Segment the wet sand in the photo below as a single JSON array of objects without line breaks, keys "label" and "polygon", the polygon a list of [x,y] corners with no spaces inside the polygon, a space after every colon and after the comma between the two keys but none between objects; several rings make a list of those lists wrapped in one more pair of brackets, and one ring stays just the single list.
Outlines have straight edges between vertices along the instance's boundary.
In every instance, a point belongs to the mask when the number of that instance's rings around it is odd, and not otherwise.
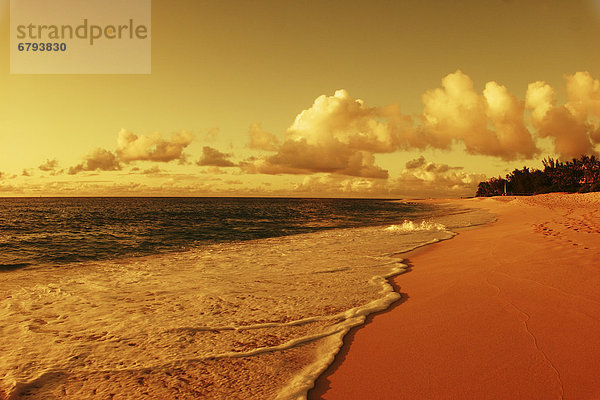
[{"label": "wet sand", "polygon": [[392,309],[370,318],[370,322],[346,335],[344,347],[328,370],[317,380],[315,388],[308,395],[312,399],[600,399],[600,218],[600,193],[587,194],[551,194],[532,197],[456,200],[456,204],[487,208],[498,215],[498,221],[487,226],[461,231],[454,239],[424,247],[404,255],[412,270],[393,279],[403,298]]},{"label": "wet sand", "polygon": [[[57,267],[48,265],[19,269],[0,275],[0,400],[33,399],[37,400],[176,399],[293,399],[303,397],[314,381],[331,362],[343,343],[342,338],[353,327],[363,323],[366,315],[385,309],[400,297],[386,278],[406,270],[402,260],[396,256],[422,245],[455,236],[440,223],[411,221],[397,225],[325,230],[303,234],[246,241],[215,243],[186,251],[67,264]],[[447,210],[437,217],[449,226],[471,226],[491,220],[489,213],[457,213]]]}]

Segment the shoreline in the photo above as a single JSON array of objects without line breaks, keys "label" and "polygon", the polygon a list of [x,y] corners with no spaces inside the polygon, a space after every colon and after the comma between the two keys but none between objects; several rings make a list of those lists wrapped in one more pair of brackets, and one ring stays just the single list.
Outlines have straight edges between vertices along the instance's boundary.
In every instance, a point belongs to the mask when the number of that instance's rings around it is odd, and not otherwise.
[{"label": "shoreline", "polygon": [[387,310],[370,316],[364,324],[348,333],[334,361],[315,382],[315,386],[308,394],[309,399],[397,398],[410,399],[436,398],[445,399],[525,398],[530,399],[573,398],[600,398],[600,378],[596,377],[595,360],[600,359],[600,347],[594,344],[600,336],[600,293],[600,269],[594,265],[599,256],[600,210],[600,193],[587,194],[553,194],[524,198],[509,197],[443,201],[463,206],[490,209],[497,217],[495,222],[472,229],[461,229],[454,238],[402,254],[410,272],[392,278],[391,282],[403,297]]},{"label": "shoreline", "polygon": [[[422,243],[452,237],[452,233],[435,225],[411,224],[406,225],[378,226],[323,230],[318,232],[232,243],[215,244],[199,250],[67,265],[58,274],[56,268],[42,268],[33,274],[27,269],[12,271],[0,291],[2,319],[8,321],[3,333],[6,340],[0,347],[0,365],[7,373],[0,377],[0,398],[53,397],[68,399],[103,398],[113,394],[120,398],[136,398],[148,394],[150,398],[197,397],[291,398],[304,397],[314,380],[332,360],[343,342],[341,337],[353,326],[362,324],[366,315],[386,308],[399,297],[390,284],[389,277],[402,272],[404,265],[398,255]],[[449,214],[445,219],[475,224],[481,215]]]}]

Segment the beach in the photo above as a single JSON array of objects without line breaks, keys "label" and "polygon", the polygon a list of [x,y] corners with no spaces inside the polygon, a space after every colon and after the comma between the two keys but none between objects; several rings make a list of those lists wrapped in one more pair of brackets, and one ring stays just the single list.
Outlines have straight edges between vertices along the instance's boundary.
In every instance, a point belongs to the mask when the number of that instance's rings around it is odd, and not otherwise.
[{"label": "beach", "polygon": [[600,194],[552,194],[527,197],[502,197],[444,201],[458,205],[487,209],[496,215],[497,221],[482,227],[461,229],[453,239],[423,247],[402,255],[410,271],[393,278],[395,288],[403,298],[386,311],[370,317],[365,325],[350,332],[334,362],[318,380],[308,399],[600,399],[600,265]]},{"label": "beach", "polygon": [[[302,399],[348,399],[600,399],[597,361],[600,357],[600,268],[597,261],[600,228],[599,193],[422,201],[424,212],[414,205],[398,214],[393,224],[330,229],[278,237],[207,244],[181,251],[9,269],[3,273],[0,291],[0,399],[131,399],[143,397],[154,399]],[[175,200],[170,209],[179,210],[184,200]]]},{"label": "beach", "polygon": [[[10,203],[1,215],[12,231],[0,237],[3,246],[0,295],[0,399],[25,399],[233,399],[293,399],[304,396],[341,347],[346,332],[364,322],[367,315],[384,310],[401,298],[387,279],[407,270],[400,255],[424,245],[452,238],[458,228],[489,223],[492,214],[462,207],[419,205],[393,201],[308,199],[25,199]],[[107,251],[114,247],[122,251],[111,258]],[[192,238],[206,239],[189,244]],[[40,224],[38,216],[48,217]]]}]

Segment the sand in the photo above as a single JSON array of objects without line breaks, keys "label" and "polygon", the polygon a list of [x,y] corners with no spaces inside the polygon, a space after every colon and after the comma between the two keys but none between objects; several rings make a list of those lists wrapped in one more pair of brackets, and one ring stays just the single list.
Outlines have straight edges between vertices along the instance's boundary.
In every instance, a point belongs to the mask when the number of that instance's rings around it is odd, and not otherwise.
[{"label": "sand", "polygon": [[374,316],[367,324],[351,332],[332,366],[317,380],[315,388],[308,395],[312,399],[600,399],[600,193],[587,194],[553,194],[521,198],[508,197],[487,199],[455,200],[458,205],[486,208],[497,214],[499,220],[487,226],[461,231],[453,239],[421,248],[404,255],[412,270],[395,278],[394,283],[404,298],[391,309]]},{"label": "sand", "polygon": [[453,213],[447,209],[438,218],[446,224],[408,221],[398,225],[325,230],[298,235],[207,245],[186,251],[68,264],[58,267],[42,265],[0,273],[0,399],[70,400],[177,399],[295,399],[303,396],[337,353],[348,330],[363,323],[366,315],[385,309],[401,297],[385,279],[406,270],[396,253],[404,253],[421,245],[455,236],[444,227],[471,226],[490,220],[490,213]]}]

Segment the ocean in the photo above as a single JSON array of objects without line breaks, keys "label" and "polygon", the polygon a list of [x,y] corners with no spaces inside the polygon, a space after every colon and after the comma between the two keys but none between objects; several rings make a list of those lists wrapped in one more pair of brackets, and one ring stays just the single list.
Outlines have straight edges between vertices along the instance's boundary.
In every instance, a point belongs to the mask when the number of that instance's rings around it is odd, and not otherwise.
[{"label": "ocean", "polygon": [[347,228],[383,224],[399,215],[414,216],[428,212],[433,207],[377,200],[236,198],[0,198],[0,270],[42,264],[57,265],[74,262],[154,254],[188,249],[208,244],[275,237],[312,232],[325,229]]},{"label": "ocean", "polygon": [[492,217],[484,212],[420,203],[383,200],[348,199],[180,198],[0,198],[0,385],[0,398],[63,399],[289,399],[304,398],[318,375],[332,362],[348,330],[363,323],[367,314],[383,310],[400,298],[386,279],[406,270],[401,253],[426,244],[452,238],[454,230],[489,222]]}]

